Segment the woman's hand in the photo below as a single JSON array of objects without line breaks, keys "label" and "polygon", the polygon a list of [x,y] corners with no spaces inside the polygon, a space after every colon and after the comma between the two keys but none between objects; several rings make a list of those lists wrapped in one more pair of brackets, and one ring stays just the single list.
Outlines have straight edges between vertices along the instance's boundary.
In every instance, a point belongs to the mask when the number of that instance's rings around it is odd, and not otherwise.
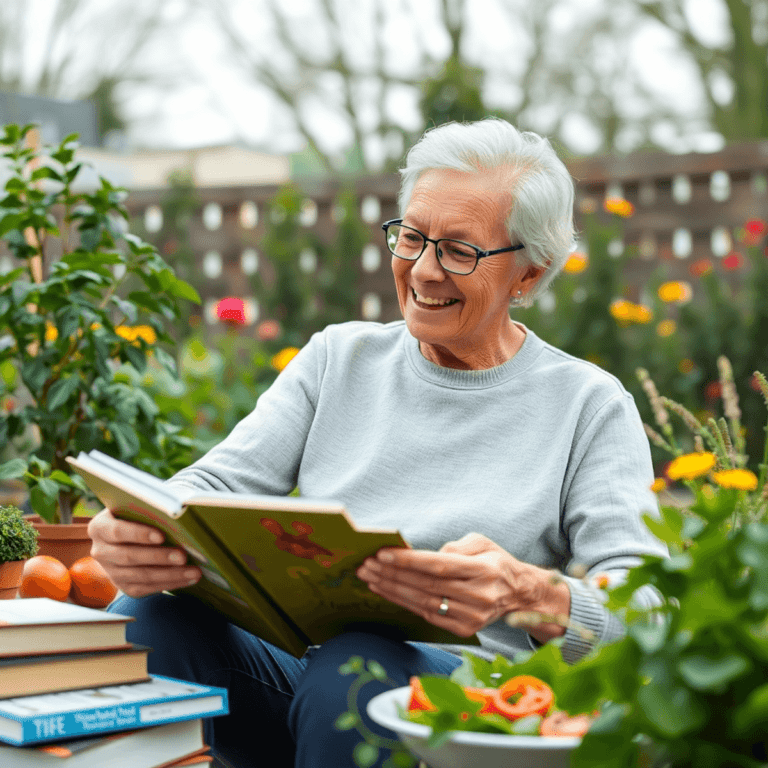
[{"label": "woman's hand", "polygon": [[[521,562],[483,535],[472,532],[458,541],[445,544],[439,552],[398,548],[384,548],[375,557],[367,558],[357,571],[358,577],[365,581],[373,592],[462,637],[468,637],[511,612],[523,611],[568,617],[570,609],[570,593],[566,584],[558,579],[553,572]],[[564,627],[551,622],[524,625],[528,632],[542,642],[564,633]],[[439,611],[445,597],[448,608],[442,615]]]},{"label": "woman's hand", "polygon": [[186,565],[188,555],[182,550],[165,546],[163,533],[148,525],[117,519],[107,508],[92,518],[88,528],[88,533],[92,540],[91,554],[104,568],[111,579],[122,592],[131,597],[139,597],[167,590],[179,589],[196,583],[202,575],[199,568]]}]

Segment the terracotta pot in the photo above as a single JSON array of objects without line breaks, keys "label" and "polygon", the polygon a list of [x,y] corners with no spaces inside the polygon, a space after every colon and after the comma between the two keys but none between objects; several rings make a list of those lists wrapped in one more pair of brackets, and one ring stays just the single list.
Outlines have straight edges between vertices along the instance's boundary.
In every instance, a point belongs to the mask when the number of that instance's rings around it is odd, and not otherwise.
[{"label": "terracotta pot", "polygon": [[78,559],[90,555],[90,551],[92,542],[86,530],[91,518],[87,516],[74,516],[72,524],[50,524],[35,515],[28,518],[38,532],[38,555],[46,555],[58,558],[68,569]]},{"label": "terracotta pot", "polygon": [[15,599],[19,588],[21,584],[25,560],[20,560],[0,563],[0,600],[9,599]]}]

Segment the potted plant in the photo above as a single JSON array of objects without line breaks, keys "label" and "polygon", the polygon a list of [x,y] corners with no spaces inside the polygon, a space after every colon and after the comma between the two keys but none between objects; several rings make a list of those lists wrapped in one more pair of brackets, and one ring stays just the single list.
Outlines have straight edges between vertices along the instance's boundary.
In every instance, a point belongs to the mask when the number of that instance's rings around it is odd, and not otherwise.
[{"label": "potted plant", "polygon": [[16,506],[0,506],[0,599],[15,599],[22,580],[23,570],[25,561],[35,555],[38,551],[37,532],[29,521],[25,520],[22,511]]},{"label": "potted plant", "polygon": [[101,178],[97,189],[76,191],[83,164],[76,160],[76,133],[54,147],[35,147],[33,126],[6,125],[0,135],[0,146],[9,174],[0,203],[0,237],[17,265],[0,277],[0,442],[14,452],[0,467],[0,480],[23,478],[29,490],[29,503],[43,531],[66,535],[80,525],[80,545],[70,554],[52,553],[68,566],[90,552],[86,518],[73,515],[87,488],[70,470],[66,458],[96,448],[165,478],[186,464],[194,443],[181,427],[165,418],[141,381],[155,367],[176,375],[175,360],[159,345],[173,342],[165,326],[179,316],[181,300],[200,301],[195,289],[175,276],[154,247],[128,232],[128,214],[122,203],[127,193]]}]

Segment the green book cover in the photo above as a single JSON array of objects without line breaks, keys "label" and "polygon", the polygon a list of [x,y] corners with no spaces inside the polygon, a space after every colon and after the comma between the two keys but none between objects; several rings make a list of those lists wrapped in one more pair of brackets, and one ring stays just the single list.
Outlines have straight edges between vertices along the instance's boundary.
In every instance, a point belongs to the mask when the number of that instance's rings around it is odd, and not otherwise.
[{"label": "green book cover", "polygon": [[215,495],[198,493],[182,500],[153,476],[95,451],[68,460],[99,499],[118,517],[152,525],[163,531],[169,544],[185,549],[191,562],[201,567],[204,576],[195,586],[179,591],[194,595],[241,627],[300,658],[308,645],[320,644],[342,632],[357,628],[368,628],[403,639],[442,643],[478,644],[478,639],[459,637],[372,593],[354,573],[363,560],[385,546],[409,546],[397,531],[357,529],[341,504],[303,498],[234,494]]}]

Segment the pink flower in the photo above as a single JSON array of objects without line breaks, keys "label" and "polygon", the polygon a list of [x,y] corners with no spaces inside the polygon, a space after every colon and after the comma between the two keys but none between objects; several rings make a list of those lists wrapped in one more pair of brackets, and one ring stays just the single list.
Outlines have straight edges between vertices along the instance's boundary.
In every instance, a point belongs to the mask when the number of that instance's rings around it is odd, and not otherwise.
[{"label": "pink flower", "polygon": [[257,331],[258,338],[263,341],[268,341],[276,339],[280,335],[281,331],[280,325],[276,320],[268,319],[259,324]]},{"label": "pink flower", "polygon": [[219,301],[216,308],[216,316],[223,322],[233,325],[243,325],[246,323],[245,312],[245,305],[242,299],[232,297],[228,297]]},{"label": "pink flower", "polygon": [[723,268],[729,271],[733,271],[742,267],[744,263],[744,260],[740,252],[734,251],[722,259]]}]

